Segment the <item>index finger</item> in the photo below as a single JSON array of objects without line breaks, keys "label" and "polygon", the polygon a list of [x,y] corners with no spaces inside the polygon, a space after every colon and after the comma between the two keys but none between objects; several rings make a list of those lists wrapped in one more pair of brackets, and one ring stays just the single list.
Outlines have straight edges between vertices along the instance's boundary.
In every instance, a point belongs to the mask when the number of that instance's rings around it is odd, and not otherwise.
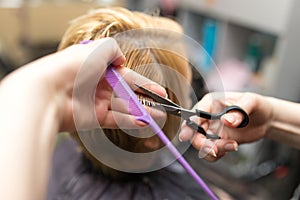
[{"label": "index finger", "polygon": [[[128,68],[118,66],[118,71],[123,77],[130,87],[134,90],[138,89],[137,88],[135,84],[140,85],[153,92],[163,97],[167,97],[167,93],[164,87],[163,87],[149,79]],[[139,92],[143,92],[141,91],[139,90]]]}]

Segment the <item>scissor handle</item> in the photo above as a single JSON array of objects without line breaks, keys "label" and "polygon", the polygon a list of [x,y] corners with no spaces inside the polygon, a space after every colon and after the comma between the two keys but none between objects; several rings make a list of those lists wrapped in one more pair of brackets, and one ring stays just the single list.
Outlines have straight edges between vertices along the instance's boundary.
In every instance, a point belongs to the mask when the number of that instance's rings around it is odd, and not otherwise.
[{"label": "scissor handle", "polygon": [[204,135],[205,136],[207,137],[205,138],[212,139],[220,139],[222,138],[217,135],[210,134],[205,131],[203,127],[200,126],[196,123],[188,119],[186,122],[186,125],[193,129],[194,130]]},{"label": "scissor handle", "polygon": [[232,111],[236,111],[240,112],[243,116],[244,118],[242,122],[241,122],[237,128],[242,128],[249,124],[249,117],[247,113],[240,107],[235,105],[231,105],[233,106],[228,106],[226,107],[219,113],[214,114],[200,110],[196,109],[196,114],[197,112],[198,116],[206,119],[215,120],[219,119],[225,114]]}]

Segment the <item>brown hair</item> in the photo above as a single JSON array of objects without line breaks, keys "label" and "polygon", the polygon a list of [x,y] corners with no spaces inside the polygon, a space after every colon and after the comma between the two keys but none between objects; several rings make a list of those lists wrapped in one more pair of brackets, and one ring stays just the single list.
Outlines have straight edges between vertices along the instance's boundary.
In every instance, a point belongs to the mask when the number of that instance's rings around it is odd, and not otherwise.
[{"label": "brown hair", "polygon": [[[165,34],[159,31],[155,33],[145,31],[146,35],[150,36],[152,34],[151,40],[146,39],[137,45],[134,38],[127,40],[116,39],[126,58],[126,63],[123,65],[143,75],[156,82],[165,86],[170,99],[179,104],[179,99],[174,94],[179,94],[183,97],[180,104],[185,107],[189,106],[189,92],[185,86],[182,86],[180,77],[171,75],[157,67],[146,65],[152,63],[167,66],[176,71],[187,80],[191,81],[191,73],[187,62],[184,58],[184,53],[182,44],[178,45],[176,50],[181,52],[182,56],[171,51],[168,46],[168,42],[160,43],[166,39],[170,39],[170,35]],[[160,29],[169,30],[173,32],[182,33],[180,25],[174,21],[166,18],[147,15],[139,12],[132,12],[124,8],[114,8],[103,8],[92,11],[85,15],[79,17],[72,21],[70,26],[64,35],[59,46],[59,50],[63,49],[73,44],[79,43],[85,40],[95,40],[106,37],[113,37],[122,32],[139,29]],[[128,135],[121,130],[104,129],[106,135],[113,143],[126,150],[134,152],[148,152],[163,146],[156,135],[149,138],[139,138]],[[170,139],[175,136],[179,128],[180,122],[178,118],[168,115],[163,130]],[[90,154],[85,148],[81,142],[77,133],[71,134],[79,141],[86,155],[92,162],[95,168],[99,168],[105,173],[114,176],[116,171],[109,168],[101,163]],[[145,142],[150,140],[153,145],[152,147],[145,145]],[[159,48],[153,48],[156,42],[160,42]],[[147,48],[137,48],[142,44]],[[152,47],[147,47],[150,42]],[[131,49],[136,46],[136,49]],[[176,86],[174,91],[174,84]],[[170,89],[172,86],[172,92]]]}]

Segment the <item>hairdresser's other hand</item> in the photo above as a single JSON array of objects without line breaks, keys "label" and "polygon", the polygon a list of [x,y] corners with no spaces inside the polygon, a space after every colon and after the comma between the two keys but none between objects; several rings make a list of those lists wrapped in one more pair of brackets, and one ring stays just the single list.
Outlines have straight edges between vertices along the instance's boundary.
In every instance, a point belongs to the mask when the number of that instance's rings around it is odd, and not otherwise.
[{"label": "hairdresser's other hand", "polygon": [[[250,120],[249,124],[243,128],[235,128],[242,122],[243,118],[241,113],[233,111],[223,116],[221,120],[225,125],[219,135],[222,139],[216,140],[212,140],[206,139],[202,134],[196,133],[190,128],[187,125],[183,124],[181,129],[180,138],[182,141],[186,141],[190,140],[195,148],[199,151],[199,156],[204,158],[209,161],[215,161],[224,156],[226,152],[237,151],[239,145],[237,144],[253,142],[265,137],[269,124],[272,118],[272,108],[267,99],[263,96],[252,93],[225,93],[225,97],[217,93],[210,93],[202,97],[204,98],[193,107],[195,108],[211,112],[217,107],[223,107],[231,105],[235,105],[239,106],[249,114]],[[200,124],[207,131],[210,127],[211,121],[200,118],[192,119]]]}]

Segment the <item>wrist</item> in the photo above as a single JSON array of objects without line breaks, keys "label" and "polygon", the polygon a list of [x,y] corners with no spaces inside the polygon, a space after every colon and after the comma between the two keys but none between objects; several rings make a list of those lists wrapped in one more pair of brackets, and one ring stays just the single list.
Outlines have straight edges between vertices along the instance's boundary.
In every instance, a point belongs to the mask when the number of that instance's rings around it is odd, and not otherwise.
[{"label": "wrist", "polygon": [[276,117],[274,108],[275,104],[274,106],[274,102],[276,99],[274,97],[264,96],[263,97],[266,102],[266,104],[269,108],[269,113],[270,113],[268,118],[268,122],[266,123],[267,127],[266,129],[266,133],[265,137],[268,138],[270,138],[270,131],[271,133],[274,125],[275,120],[276,122]]},{"label": "wrist", "polygon": [[7,111],[10,110],[16,114],[28,115],[28,122],[33,118],[37,117],[37,115],[44,116],[49,116],[47,112],[51,109],[51,119],[53,123],[53,127],[57,127],[57,123],[55,117],[57,117],[58,109],[57,105],[53,101],[55,92],[55,88],[50,82],[50,76],[43,70],[45,66],[41,60],[36,61],[28,64],[16,70],[7,76],[1,81],[0,88],[1,107],[5,107]]},{"label": "wrist", "polygon": [[271,118],[269,127],[267,131],[266,137],[281,143],[287,144],[293,147],[298,148],[299,148],[300,140],[300,123],[299,118],[294,114],[300,112],[300,108],[299,104],[275,98],[269,97],[269,101],[272,107],[272,118]]}]

